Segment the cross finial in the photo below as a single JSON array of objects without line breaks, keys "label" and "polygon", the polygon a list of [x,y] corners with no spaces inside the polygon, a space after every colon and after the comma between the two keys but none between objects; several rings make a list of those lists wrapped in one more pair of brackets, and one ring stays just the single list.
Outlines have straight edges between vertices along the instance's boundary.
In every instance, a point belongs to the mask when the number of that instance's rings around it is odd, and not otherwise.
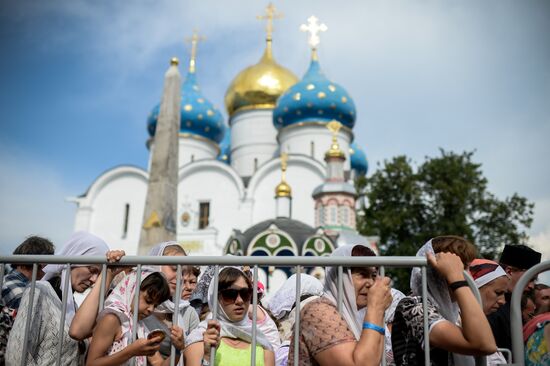
[{"label": "cross finial", "polygon": [[190,74],[195,72],[196,60],[196,56],[197,46],[198,42],[206,40],[206,37],[199,35],[198,31],[195,29],[193,33],[192,37],[188,37],[185,39],[186,43],[191,43],[191,53],[189,66],[189,70]]},{"label": "cross finial", "polygon": [[273,20],[276,19],[280,19],[284,16],[283,15],[282,13],[276,13],[276,9],[274,5],[271,3],[269,3],[265,11],[266,15],[258,15],[257,18],[259,20],[265,20],[267,21],[266,28],[266,37],[267,41],[271,41],[272,39],[273,27]]},{"label": "cross finial", "polygon": [[281,153],[281,169],[283,173],[283,177],[287,169],[288,159],[288,155],[286,152],[282,152],[284,153]]},{"label": "cross finial", "polygon": [[304,32],[309,32],[309,40],[308,42],[312,50],[314,57],[318,46],[320,42],[319,34],[328,30],[328,27],[323,23],[319,24],[319,20],[316,16],[312,15],[307,20],[309,24],[302,24],[299,29]]}]

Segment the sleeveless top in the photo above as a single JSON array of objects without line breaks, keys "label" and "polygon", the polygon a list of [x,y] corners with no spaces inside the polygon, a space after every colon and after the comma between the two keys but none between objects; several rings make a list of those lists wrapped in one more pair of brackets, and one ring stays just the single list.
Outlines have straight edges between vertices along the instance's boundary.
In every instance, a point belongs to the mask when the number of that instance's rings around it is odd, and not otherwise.
[{"label": "sleeveless top", "polygon": [[[246,349],[240,349],[234,348],[222,341],[220,341],[220,345],[216,351],[215,366],[229,366],[240,365],[242,366],[251,364],[251,348],[250,344]],[[256,366],[264,366],[264,351],[261,346],[257,345],[256,348]]]}]

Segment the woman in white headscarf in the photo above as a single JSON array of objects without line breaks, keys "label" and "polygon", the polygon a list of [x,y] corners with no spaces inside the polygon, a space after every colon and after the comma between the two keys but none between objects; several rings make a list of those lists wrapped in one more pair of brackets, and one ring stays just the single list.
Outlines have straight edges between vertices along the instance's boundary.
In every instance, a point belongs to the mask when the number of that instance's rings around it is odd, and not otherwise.
[{"label": "woman in white headscarf", "polygon": [[[296,274],[294,274],[287,279],[276,293],[271,298],[268,304],[268,308],[273,316],[278,321],[279,333],[281,340],[281,346],[275,351],[276,365],[279,366],[288,365],[288,355],[290,344],[290,340],[293,334],[295,319],[295,313],[293,310],[296,305]],[[324,293],[322,283],[316,278],[310,275],[301,273],[300,278],[300,294],[299,305],[301,310],[307,303],[320,297]]]},{"label": "woman in white headscarf", "polygon": [[[70,265],[61,264],[44,266],[45,275],[42,281],[36,282],[33,304],[29,304],[30,286],[25,292],[22,299],[19,312],[16,318],[8,340],[6,365],[20,365],[23,354],[23,342],[27,318],[30,316],[30,328],[33,332],[29,337],[26,359],[26,365],[51,365],[55,363],[60,336],[59,331],[61,323],[63,290],[65,287],[65,274],[68,270],[70,282],[67,287],[68,291],[66,295],[67,302],[63,332],[63,344],[61,348],[61,355],[62,365],[78,365],[82,362],[81,358],[85,351],[85,346],[80,342],[73,340],[69,335],[69,327],[77,309],[77,305],[73,296],[74,292],[83,292],[96,282],[100,269],[99,265]],[[104,256],[109,250],[107,244],[97,236],[81,231],[73,234],[68,241],[57,255],[66,256]]]},{"label": "woman in white headscarf", "polygon": [[[251,279],[238,267],[225,267],[219,270],[218,292],[214,294],[214,280],[210,284],[208,290],[208,301],[210,309],[214,309],[214,299],[218,297],[217,308],[217,320],[208,319],[204,321],[187,337],[184,358],[186,366],[210,365],[210,347],[216,347],[216,354],[215,365],[229,366],[250,364],[251,357],[252,325],[247,316],[253,291]],[[256,337],[256,365],[274,366],[274,354],[270,343],[266,336],[257,328]]]},{"label": "woman in white headscarf", "polygon": [[[476,249],[470,242],[458,236],[441,236],[430,240],[418,251],[417,256],[426,256],[429,263],[427,271],[427,302],[429,331],[430,355],[431,365],[472,365],[474,361],[471,356],[486,355],[496,352],[496,346],[491,329],[482,309],[464,278],[464,271],[475,257]],[[424,363],[424,334],[422,296],[422,278],[420,268],[414,268],[411,275],[411,288],[413,296],[406,297],[399,303],[395,312],[392,330],[392,342],[394,359],[397,366],[419,365]]]},{"label": "woman in white headscarf", "polygon": [[[300,329],[299,350],[294,350],[294,342],[292,338],[289,354],[289,364],[293,364],[295,355],[299,354],[299,365],[379,365],[384,352],[383,341],[385,332],[384,325],[384,312],[391,302],[391,296],[389,284],[390,279],[386,277],[378,277],[376,267],[357,267],[345,268],[343,274],[342,313],[338,312],[337,306],[338,292],[338,272],[337,267],[327,267],[324,288],[325,294],[320,298],[312,301],[303,307],[300,314]],[[373,253],[368,247],[361,245],[346,245],[335,250],[330,256],[369,256]],[[361,317],[359,311],[365,307],[369,310]]]},{"label": "woman in white headscarf", "polygon": [[[158,329],[164,330],[167,334],[171,334],[176,337],[184,339],[187,334],[198,326],[199,322],[198,316],[187,300],[180,298],[178,308],[178,320],[177,325],[173,323],[175,308],[175,304],[172,300],[176,291],[177,279],[177,266],[166,265],[160,266],[148,266],[148,269],[159,271],[163,273],[169,285],[171,298],[155,308],[154,313],[143,321],[145,325],[149,330]],[[158,244],[151,249],[148,256],[187,256],[185,251],[176,241],[169,241]],[[170,357],[172,342],[170,337],[165,337],[160,346],[160,354],[165,358]],[[183,349],[176,348],[176,353],[178,356]],[[187,270],[184,267],[182,271]],[[182,285],[183,283],[183,274],[182,276]]]}]

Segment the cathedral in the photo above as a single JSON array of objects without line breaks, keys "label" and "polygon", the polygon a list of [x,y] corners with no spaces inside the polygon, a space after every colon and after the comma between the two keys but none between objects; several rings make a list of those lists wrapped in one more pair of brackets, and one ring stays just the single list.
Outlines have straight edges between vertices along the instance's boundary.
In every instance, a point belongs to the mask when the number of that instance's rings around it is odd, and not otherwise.
[{"label": "cathedral", "polygon": [[[277,63],[272,52],[272,24],[275,9],[271,5],[267,9],[267,35],[262,56],[256,64],[247,67],[234,77],[225,94],[226,121],[200,88],[200,64],[197,59],[197,35],[193,35],[190,59],[181,84],[180,126],[178,138],[177,220],[176,225],[177,241],[192,255],[327,255],[340,245],[348,243],[364,243],[376,247],[376,238],[361,237],[355,230],[358,201],[353,179],[366,174],[368,166],[365,154],[354,139],[353,128],[356,122],[357,114],[353,99],[342,86],[330,80],[324,73],[317,52],[319,33],[327,28],[312,16],[301,29],[309,32],[311,60],[308,68],[300,79],[291,71]],[[143,219],[150,165],[148,169],[127,165],[116,166],[102,173],[76,201],[77,207],[74,230],[88,230],[132,255],[137,253],[141,229],[146,224]],[[153,108],[147,119],[146,127],[150,137],[146,144],[151,154],[155,147],[155,132],[161,104]],[[172,59],[172,65],[177,65],[178,60]]]}]

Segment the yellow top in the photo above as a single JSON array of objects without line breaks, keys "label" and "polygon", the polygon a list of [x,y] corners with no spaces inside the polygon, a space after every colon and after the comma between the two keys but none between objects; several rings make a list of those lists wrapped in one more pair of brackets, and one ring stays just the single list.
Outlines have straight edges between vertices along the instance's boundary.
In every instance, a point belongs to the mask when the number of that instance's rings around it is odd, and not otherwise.
[{"label": "yellow top", "polygon": [[173,57],[172,59],[171,57],[170,63],[171,65],[176,66],[179,64],[179,61],[177,57]]},{"label": "yellow top", "polygon": [[345,159],[345,154],[341,149],[338,143],[337,139],[337,135],[339,131],[342,126],[340,122],[333,120],[327,124],[327,128],[331,131],[332,135],[332,143],[330,148],[325,154],[325,159],[334,158]]},{"label": "yellow top", "polygon": [[266,34],[266,48],[262,57],[257,64],[247,67],[236,76],[227,90],[225,96],[225,104],[229,115],[231,116],[236,112],[242,110],[265,109],[271,109],[275,107],[277,99],[290,87],[296,83],[298,79],[292,72],[280,65],[273,59],[272,50],[272,44],[273,20],[280,18],[281,14],[275,14],[275,9],[270,3],[266,10],[267,16],[258,16],[258,19],[267,20]]}]

